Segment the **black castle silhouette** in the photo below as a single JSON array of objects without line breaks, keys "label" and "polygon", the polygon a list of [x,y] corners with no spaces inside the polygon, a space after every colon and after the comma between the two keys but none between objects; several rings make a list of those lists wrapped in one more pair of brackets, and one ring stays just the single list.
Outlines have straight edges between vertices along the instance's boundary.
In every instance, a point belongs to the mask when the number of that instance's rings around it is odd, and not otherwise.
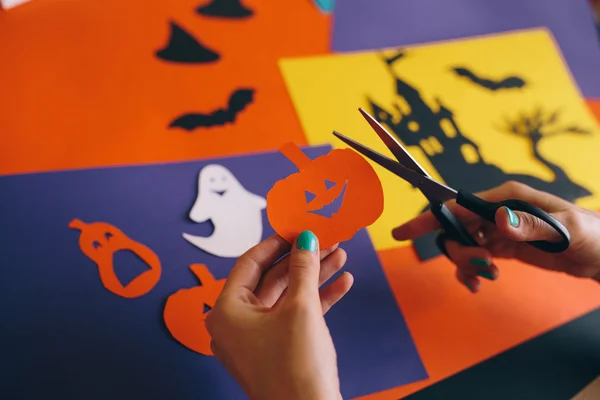
[{"label": "black castle silhouette", "polygon": [[[439,98],[435,98],[435,110],[426,103],[419,91],[397,75],[391,66],[405,55],[405,51],[399,51],[395,56],[383,59],[395,80],[397,94],[411,110],[403,110],[398,103],[392,104],[393,111],[386,109],[371,99],[367,98],[372,114],[380,123],[388,126],[399,140],[406,146],[416,146],[420,148],[441,177],[449,186],[475,193],[492,188],[510,180],[518,181],[537,189],[551,193],[570,201],[592,195],[590,191],[571,180],[561,167],[544,157],[539,150],[539,143],[543,138],[559,134],[585,134],[590,132],[575,126],[550,129],[557,125],[559,113],[555,112],[545,116],[540,108],[528,116],[521,115],[515,122],[505,121],[504,131],[523,137],[530,141],[534,158],[550,170],[555,178],[548,181],[530,175],[504,172],[501,168],[485,160],[475,142],[464,135],[456,121],[453,112]],[[421,260],[426,260],[441,254],[435,244],[435,232],[413,241]],[[427,205],[421,212],[428,210]]]}]

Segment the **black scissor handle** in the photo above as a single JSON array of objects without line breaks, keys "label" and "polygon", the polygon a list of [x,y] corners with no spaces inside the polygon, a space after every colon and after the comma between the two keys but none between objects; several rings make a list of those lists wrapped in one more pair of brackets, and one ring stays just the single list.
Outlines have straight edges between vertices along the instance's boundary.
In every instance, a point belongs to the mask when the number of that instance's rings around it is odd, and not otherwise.
[{"label": "black scissor handle", "polygon": [[443,239],[450,239],[458,242],[464,246],[475,247],[479,246],[473,237],[467,231],[464,226],[448,208],[442,203],[432,203],[430,206],[430,210],[434,215],[440,224],[441,226],[441,230],[444,232]]},{"label": "black scissor handle", "polygon": [[562,252],[568,248],[570,244],[570,234],[566,227],[553,217],[541,209],[531,204],[524,201],[513,199],[506,200],[499,202],[490,202],[482,199],[470,193],[459,190],[456,199],[457,204],[467,209],[488,221],[495,224],[495,215],[497,210],[502,207],[507,207],[513,211],[518,211],[527,213],[540,219],[556,230],[562,239],[560,242],[538,241],[531,241],[527,243],[540,250],[550,253],[558,253]]}]

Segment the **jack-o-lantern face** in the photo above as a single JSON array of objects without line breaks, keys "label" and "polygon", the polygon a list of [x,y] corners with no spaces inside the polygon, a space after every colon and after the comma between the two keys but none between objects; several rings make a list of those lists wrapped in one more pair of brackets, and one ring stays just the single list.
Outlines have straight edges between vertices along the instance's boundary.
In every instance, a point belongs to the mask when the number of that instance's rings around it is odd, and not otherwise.
[{"label": "jack-o-lantern face", "polygon": [[[142,296],[151,290],[161,277],[161,267],[160,260],[153,251],[144,245],[131,239],[120,230],[112,225],[102,222],[96,222],[87,224],[78,219],[74,219],[69,224],[69,228],[80,230],[79,245],[83,253],[97,264],[101,280],[106,289],[122,297],[131,298]],[[115,273],[113,262],[115,252],[121,250],[131,251],[147,264],[150,268],[125,285],[121,283]]]},{"label": "jack-o-lantern face", "polygon": [[171,335],[184,346],[198,353],[209,356],[213,355],[210,345],[211,337],[205,326],[205,315],[214,305],[224,286],[226,279],[216,280],[204,264],[194,264],[189,267],[201,282],[201,286],[180,290],[169,296],[164,309],[164,321]]},{"label": "jack-o-lantern face", "polygon": [[303,230],[310,230],[317,235],[321,248],[327,248],[337,243],[351,239],[357,231],[373,223],[383,212],[383,189],[376,173],[369,163],[357,153],[350,149],[337,149],[312,161],[294,143],[289,143],[279,150],[298,167],[299,171],[276,183],[267,196],[267,214],[271,225],[278,234],[290,242]]}]

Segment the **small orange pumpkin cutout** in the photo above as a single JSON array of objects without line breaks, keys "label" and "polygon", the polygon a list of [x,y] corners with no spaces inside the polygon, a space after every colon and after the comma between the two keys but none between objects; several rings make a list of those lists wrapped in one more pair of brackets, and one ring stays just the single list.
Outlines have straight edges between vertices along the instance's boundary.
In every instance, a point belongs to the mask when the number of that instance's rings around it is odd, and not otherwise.
[{"label": "small orange pumpkin cutout", "polygon": [[290,243],[304,230],[310,230],[318,237],[321,249],[329,247],[337,243],[351,239],[357,231],[375,222],[383,211],[383,187],[374,169],[362,156],[350,149],[336,149],[313,160],[304,154],[300,148],[293,143],[288,143],[279,150],[300,170],[275,184],[267,195],[267,214],[270,224],[277,233]]},{"label": "small orange pumpkin cutout", "polygon": [[226,279],[216,280],[204,264],[194,264],[189,267],[201,283],[201,286],[180,290],[170,295],[166,301],[163,316],[167,328],[175,340],[192,351],[208,356],[213,355],[210,345],[211,337],[206,328],[205,321],[205,315],[214,305],[224,286]]},{"label": "small orange pumpkin cutout", "polygon": [[[104,222],[96,222],[87,224],[77,218],[68,223],[69,228],[81,231],[79,242],[80,248],[85,255],[97,264],[101,280],[105,288],[117,295],[126,298],[133,298],[141,296],[150,291],[160,279],[161,273],[161,263],[156,254],[148,247],[131,239],[120,230],[112,225]],[[135,278],[126,285],[122,284],[115,273],[113,262],[113,254],[120,250],[131,251],[147,264],[151,268]]]}]

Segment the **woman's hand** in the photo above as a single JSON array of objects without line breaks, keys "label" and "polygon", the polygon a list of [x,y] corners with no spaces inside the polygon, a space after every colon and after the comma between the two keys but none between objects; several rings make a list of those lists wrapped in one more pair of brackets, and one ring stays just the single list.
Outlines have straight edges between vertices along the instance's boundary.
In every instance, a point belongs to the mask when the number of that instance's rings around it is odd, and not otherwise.
[{"label": "woman's hand", "polygon": [[[496,225],[491,224],[452,201],[446,205],[465,226],[482,247],[465,247],[454,241],[446,240],[446,249],[451,259],[457,266],[457,278],[473,292],[477,292],[480,287],[478,276],[493,280],[497,278],[499,271],[492,261],[493,257],[504,258],[515,258],[532,265],[551,270],[563,272],[573,276],[591,278],[600,281],[600,214],[577,206],[558,197],[517,182],[508,182],[498,187],[478,194],[481,198],[491,201],[500,201],[510,199],[518,199],[528,202],[552,215],[568,229],[571,235],[571,243],[568,249],[558,254],[546,253],[523,242],[537,240],[559,241],[560,237],[554,229],[539,219],[531,215],[502,208],[496,212]],[[396,240],[408,240],[417,238],[439,228],[439,224],[431,212],[426,212],[405,224],[393,229],[393,235]]]},{"label": "woman's hand", "polygon": [[323,316],[328,310],[348,292],[353,283],[353,276],[346,272],[324,289],[318,288],[344,266],[347,254],[337,246],[319,252],[318,240],[310,231],[304,231],[298,238],[289,255],[281,259],[290,249],[290,245],[277,235],[270,237],[241,256],[232,270],[214,307],[207,316],[206,325],[212,338],[211,345],[214,354],[238,382],[251,399],[288,399],[341,400],[336,354],[333,343]]}]

